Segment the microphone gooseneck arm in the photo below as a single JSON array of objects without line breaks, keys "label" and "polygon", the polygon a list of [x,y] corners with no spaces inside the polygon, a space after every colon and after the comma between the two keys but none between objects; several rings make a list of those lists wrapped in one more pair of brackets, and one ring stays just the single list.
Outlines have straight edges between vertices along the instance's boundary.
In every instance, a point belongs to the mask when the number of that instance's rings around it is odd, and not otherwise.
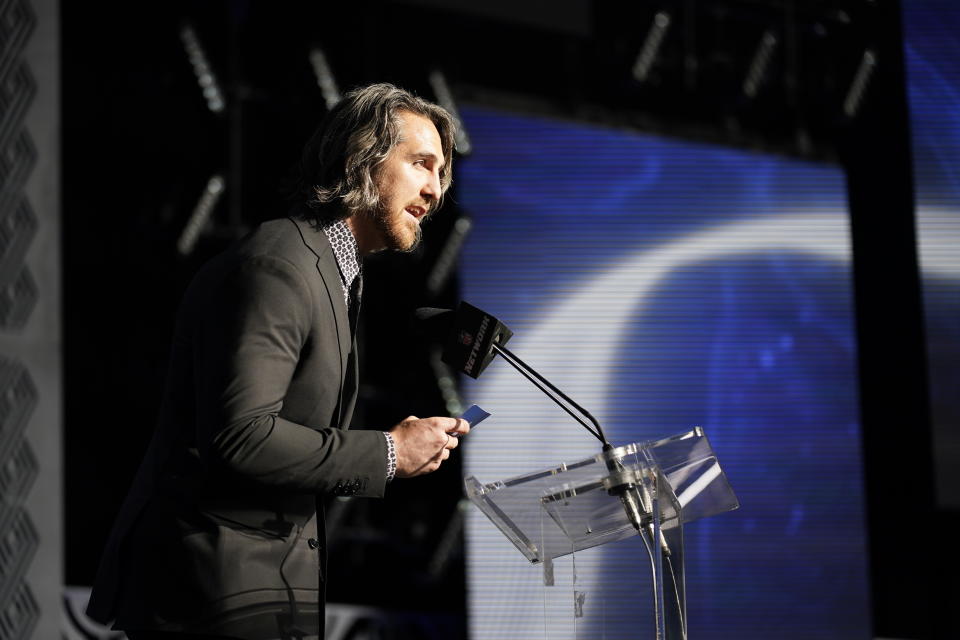
[{"label": "microphone gooseneck arm", "polygon": [[[519,358],[503,346],[494,341],[491,348],[507,362],[552,400],[586,429],[603,444],[605,449],[611,447],[604,434],[601,426],[594,416],[570,398]],[[571,407],[577,410],[580,415],[574,412]],[[570,405],[564,404],[561,399]],[[589,420],[589,424],[584,418]]]}]

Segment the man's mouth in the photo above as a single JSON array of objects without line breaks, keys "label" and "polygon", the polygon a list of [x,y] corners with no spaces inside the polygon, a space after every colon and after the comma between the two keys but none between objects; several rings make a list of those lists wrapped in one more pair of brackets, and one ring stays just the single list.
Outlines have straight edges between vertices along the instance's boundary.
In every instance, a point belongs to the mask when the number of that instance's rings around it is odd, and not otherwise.
[{"label": "man's mouth", "polygon": [[426,216],[428,212],[427,208],[420,206],[409,206],[404,210],[419,221]]}]

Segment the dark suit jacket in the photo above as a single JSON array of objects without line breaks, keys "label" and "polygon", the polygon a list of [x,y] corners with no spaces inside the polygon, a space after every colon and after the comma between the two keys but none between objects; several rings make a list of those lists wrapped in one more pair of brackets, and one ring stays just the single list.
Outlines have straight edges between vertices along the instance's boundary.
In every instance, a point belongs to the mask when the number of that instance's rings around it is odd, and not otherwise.
[{"label": "dark suit jacket", "polygon": [[326,236],[296,216],[266,223],[203,268],[188,288],[178,316],[167,385],[158,428],[108,541],[88,609],[89,616],[104,623],[115,617],[117,629],[151,628],[227,634],[252,640],[278,637],[278,626],[295,624],[315,632],[323,614],[322,558],[325,554],[322,515],[316,516],[316,497],[323,494],[382,496],[386,479],[386,441],[380,432],[347,430],[357,390],[356,351],[335,259]]}]

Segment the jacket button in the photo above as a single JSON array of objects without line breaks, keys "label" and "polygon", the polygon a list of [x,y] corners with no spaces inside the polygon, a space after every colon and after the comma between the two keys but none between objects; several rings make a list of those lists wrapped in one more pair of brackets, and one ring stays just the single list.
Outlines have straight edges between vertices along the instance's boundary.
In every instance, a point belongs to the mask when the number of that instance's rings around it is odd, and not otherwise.
[{"label": "jacket button", "polygon": [[320,545],[318,540],[314,538],[310,538],[306,541],[311,550],[312,549],[317,549]]}]

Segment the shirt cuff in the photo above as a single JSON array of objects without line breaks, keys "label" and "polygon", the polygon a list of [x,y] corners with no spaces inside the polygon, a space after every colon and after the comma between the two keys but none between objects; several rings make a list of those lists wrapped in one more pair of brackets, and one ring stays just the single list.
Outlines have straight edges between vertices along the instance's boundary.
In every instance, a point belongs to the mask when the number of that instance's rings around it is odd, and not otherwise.
[{"label": "shirt cuff", "polygon": [[388,432],[383,432],[386,441],[387,449],[387,468],[386,481],[391,482],[395,477],[397,466],[397,459],[395,443],[392,435]]}]

